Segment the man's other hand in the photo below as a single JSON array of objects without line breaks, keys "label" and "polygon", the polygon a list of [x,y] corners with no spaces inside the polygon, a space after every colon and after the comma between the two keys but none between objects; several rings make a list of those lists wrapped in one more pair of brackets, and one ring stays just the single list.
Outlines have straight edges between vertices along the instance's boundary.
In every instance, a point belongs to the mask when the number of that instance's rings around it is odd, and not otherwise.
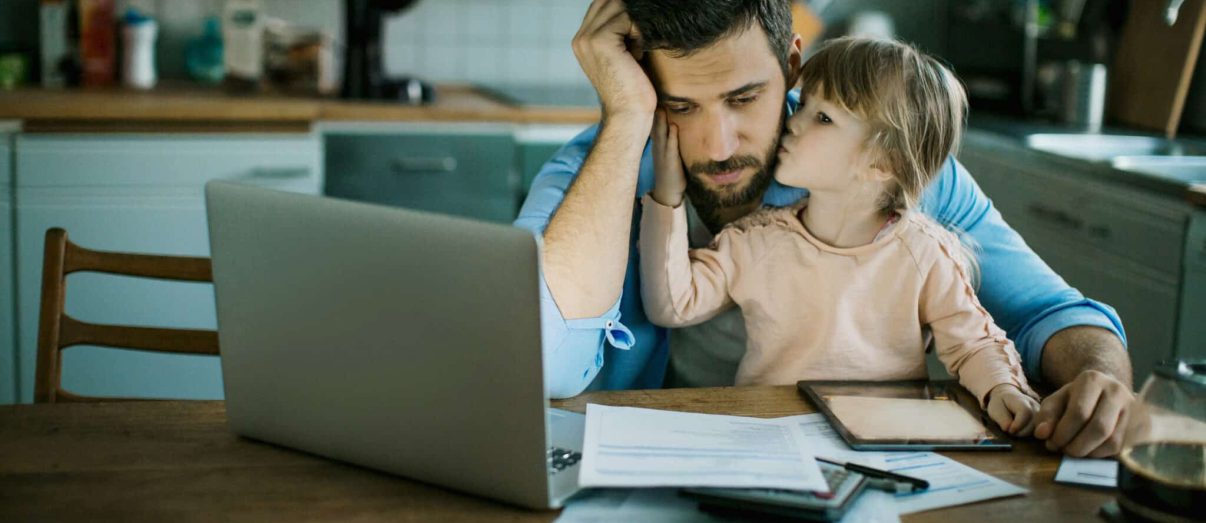
[{"label": "man's other hand", "polygon": [[1128,416],[1135,398],[1129,387],[1117,379],[1105,373],[1093,370],[1085,370],[1072,381],[1044,399],[1037,415],[1034,437],[1046,441],[1047,450],[1060,451],[1071,457],[1105,458],[1117,455],[1120,450]]}]

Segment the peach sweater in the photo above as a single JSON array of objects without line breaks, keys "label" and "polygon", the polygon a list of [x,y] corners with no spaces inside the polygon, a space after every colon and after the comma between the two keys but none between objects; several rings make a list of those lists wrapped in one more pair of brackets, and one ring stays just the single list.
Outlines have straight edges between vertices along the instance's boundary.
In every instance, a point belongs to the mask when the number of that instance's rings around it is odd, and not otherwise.
[{"label": "peach sweater", "polygon": [[959,238],[923,215],[909,211],[871,244],[852,248],[834,248],[813,237],[797,217],[803,206],[759,210],[721,230],[707,249],[688,249],[686,209],[665,207],[646,194],[639,238],[643,306],[651,322],[668,328],[698,324],[735,305],[741,307],[748,334],[747,351],[738,368],[736,384],[792,384],[801,379],[898,380],[926,378],[925,350],[931,338],[940,361],[985,405],[989,390],[1006,382],[1037,398],[1026,381],[1016,349],[978,301],[965,268],[958,258]]}]

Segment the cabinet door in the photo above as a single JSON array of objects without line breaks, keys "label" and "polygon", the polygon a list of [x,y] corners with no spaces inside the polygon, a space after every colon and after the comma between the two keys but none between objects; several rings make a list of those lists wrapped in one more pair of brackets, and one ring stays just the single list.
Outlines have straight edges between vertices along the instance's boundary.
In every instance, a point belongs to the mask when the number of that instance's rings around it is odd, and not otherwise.
[{"label": "cabinet door", "polygon": [[1178,337],[1177,357],[1184,359],[1206,359],[1206,211],[1198,211],[1193,218],[1187,235],[1185,257],[1185,276],[1182,286],[1182,295]]},{"label": "cabinet door", "polygon": [[419,132],[398,132],[386,134],[328,134],[325,139],[327,180],[325,192],[331,196],[504,223],[512,222],[517,212],[518,176],[515,170],[515,146],[510,132],[468,134],[434,130]]},{"label": "cabinet door", "polygon": [[[321,153],[317,138],[310,135],[282,137],[219,136],[131,137],[25,136],[17,141],[17,232],[20,401],[31,401],[34,377],[44,231],[52,227],[64,227],[75,244],[99,250],[199,256],[209,256],[203,185],[210,179],[236,179],[262,186],[315,194],[321,186]],[[169,355],[82,346],[64,352],[63,381],[64,388],[87,395],[181,398],[222,398],[222,389],[219,359],[205,356]],[[67,277],[66,312],[82,320],[100,323],[214,329],[215,317],[212,285],[143,279],[92,273],[77,273]]]},{"label": "cabinet door", "polygon": [[11,136],[7,134],[0,134],[0,404],[9,404],[15,401],[17,393],[15,300],[16,296],[14,271],[12,185],[12,149],[10,145]]},{"label": "cabinet door", "polygon": [[1115,308],[1124,325],[1128,340],[1128,350],[1133,367],[1136,385],[1141,384],[1159,362],[1173,356],[1178,313],[1178,287],[1159,276],[1095,248],[1072,244],[1060,236],[1040,231],[1031,231],[1024,236],[1033,249],[1058,273],[1071,285],[1088,297],[1110,305]]},{"label": "cabinet door", "polygon": [[1026,154],[1014,155],[1002,150],[977,148],[974,143],[968,144],[960,158],[1009,223],[1056,273],[1086,296],[1115,307],[1128,336],[1128,349],[1135,369],[1136,383],[1140,383],[1157,362],[1174,354],[1182,255],[1186,219],[1182,210],[1140,190],[1090,183],[1050,167]]}]

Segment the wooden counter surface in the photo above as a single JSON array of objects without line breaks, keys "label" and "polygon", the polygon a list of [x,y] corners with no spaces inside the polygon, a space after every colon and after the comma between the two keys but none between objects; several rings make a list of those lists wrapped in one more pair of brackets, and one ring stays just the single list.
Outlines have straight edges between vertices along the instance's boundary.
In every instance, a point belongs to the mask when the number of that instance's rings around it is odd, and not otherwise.
[{"label": "wooden counter surface", "polygon": [[316,121],[438,121],[474,121],[518,123],[590,124],[599,120],[599,110],[590,108],[514,106],[495,99],[470,86],[460,85],[437,85],[437,100],[430,105],[410,106],[387,102],[313,98],[275,94],[229,94],[217,88],[169,84],[151,91],[141,91],[117,88],[48,90],[32,88],[0,93],[0,119],[20,120],[25,131],[163,131],[186,130],[282,130],[307,129]]}]

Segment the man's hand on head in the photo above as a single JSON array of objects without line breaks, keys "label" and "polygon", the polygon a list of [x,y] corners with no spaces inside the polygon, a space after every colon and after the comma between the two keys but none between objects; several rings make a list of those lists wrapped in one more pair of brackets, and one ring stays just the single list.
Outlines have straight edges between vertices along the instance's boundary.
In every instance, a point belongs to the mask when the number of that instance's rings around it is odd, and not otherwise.
[{"label": "man's hand on head", "polygon": [[604,121],[630,114],[638,117],[651,118],[657,103],[656,93],[650,80],[638,62],[643,54],[639,32],[627,13],[627,8],[622,0],[594,0],[589,7],[582,24],[572,43],[573,50],[584,72],[598,92],[604,113]]}]

